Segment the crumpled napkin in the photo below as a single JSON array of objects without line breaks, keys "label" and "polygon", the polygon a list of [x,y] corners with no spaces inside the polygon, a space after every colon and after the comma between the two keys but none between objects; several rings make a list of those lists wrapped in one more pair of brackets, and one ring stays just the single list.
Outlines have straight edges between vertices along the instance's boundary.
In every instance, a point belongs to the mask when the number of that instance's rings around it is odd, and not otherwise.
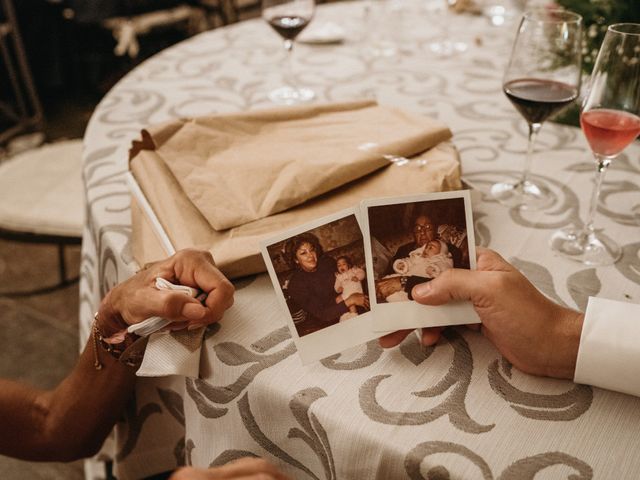
[{"label": "crumpled napkin", "polygon": [[136,374],[143,377],[152,377],[178,375],[195,378],[199,376],[201,351],[205,327],[193,330],[184,330],[169,332],[154,333],[149,338],[143,361]]},{"label": "crumpled napkin", "polygon": [[451,138],[451,131],[441,122],[396,108],[377,105],[375,101],[349,102],[280,108],[181,120],[143,131],[143,142],[135,142],[132,151],[132,170],[138,154],[151,150],[161,159],[188,198],[214,230],[220,231],[239,226],[285,211],[389,165],[389,156],[411,157]]}]

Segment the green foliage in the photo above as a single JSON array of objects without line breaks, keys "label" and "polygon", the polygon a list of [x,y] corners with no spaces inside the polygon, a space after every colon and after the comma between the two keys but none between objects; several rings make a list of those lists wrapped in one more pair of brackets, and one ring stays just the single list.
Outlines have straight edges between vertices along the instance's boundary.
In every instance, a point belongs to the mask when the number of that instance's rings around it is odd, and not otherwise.
[{"label": "green foliage", "polygon": [[640,0],[556,0],[557,4],[569,10],[579,14],[583,17],[585,33],[583,40],[583,70],[587,73],[591,73],[598,51],[603,40],[608,26],[615,23],[627,22],[640,23]]},{"label": "green foliage", "polygon": [[582,67],[587,74],[591,72],[608,26],[614,23],[627,22],[640,23],[640,0],[556,0],[557,4],[581,15],[584,20],[584,36],[582,42]]},{"label": "green foliage", "polygon": [[[584,21],[584,35],[582,43],[583,65],[583,71],[587,74],[591,73],[599,50],[604,38],[608,26],[617,23],[640,23],[640,0],[554,0],[558,5],[581,15]],[[555,122],[579,126],[579,115],[580,109],[578,104],[575,103],[562,111],[551,120]]]}]

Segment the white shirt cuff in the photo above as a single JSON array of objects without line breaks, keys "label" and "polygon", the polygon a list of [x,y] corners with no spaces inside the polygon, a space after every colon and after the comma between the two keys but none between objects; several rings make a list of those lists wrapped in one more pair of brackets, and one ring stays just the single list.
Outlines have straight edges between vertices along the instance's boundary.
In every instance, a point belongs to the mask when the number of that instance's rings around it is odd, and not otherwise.
[{"label": "white shirt cuff", "polygon": [[590,297],[585,315],[580,342],[574,379],[576,383],[587,384],[640,397],[640,305],[598,298]]}]

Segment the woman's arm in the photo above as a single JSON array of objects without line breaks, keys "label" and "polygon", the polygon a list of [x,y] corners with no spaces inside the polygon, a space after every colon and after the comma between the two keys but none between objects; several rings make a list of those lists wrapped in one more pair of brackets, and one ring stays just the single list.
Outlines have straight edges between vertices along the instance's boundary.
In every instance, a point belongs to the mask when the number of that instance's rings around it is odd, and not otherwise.
[{"label": "woman's arm", "polygon": [[[7,380],[0,381],[0,454],[31,460],[66,461],[88,456],[97,452],[120,414],[133,389],[135,378],[135,369],[121,362],[96,343],[92,335],[72,372],[52,391],[44,391]],[[151,316],[156,315],[193,325],[205,325],[219,320],[224,311],[233,304],[233,286],[214,266],[210,254],[193,250],[181,251],[163,262],[159,262],[112,289],[102,301],[95,324],[102,336],[107,337]],[[204,305],[189,296],[176,292],[158,290],[153,286],[158,275],[172,282],[193,286],[207,292],[208,296]],[[44,344],[42,348],[56,348]]]},{"label": "woman's arm", "polygon": [[0,432],[0,454],[29,460],[50,461],[69,461],[94,455],[100,448],[104,439],[110,432],[132,391],[135,380],[135,369],[122,363],[104,351],[99,351],[102,370],[97,371],[94,367],[94,351],[92,346],[88,343],[73,370],[53,391],[43,391],[11,381],[0,379]]}]

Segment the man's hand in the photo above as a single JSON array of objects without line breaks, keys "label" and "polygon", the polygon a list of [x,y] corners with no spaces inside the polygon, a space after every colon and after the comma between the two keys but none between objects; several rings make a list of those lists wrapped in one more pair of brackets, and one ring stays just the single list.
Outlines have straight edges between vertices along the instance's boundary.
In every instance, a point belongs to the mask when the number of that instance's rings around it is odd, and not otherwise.
[{"label": "man's hand", "polygon": [[204,469],[189,467],[182,468],[178,470],[171,476],[169,480],[231,480],[235,479],[240,480],[289,480],[289,477],[285,475],[274,466],[265,460],[260,458],[251,458],[247,457],[234,461],[222,466]]},{"label": "man's hand", "polygon": [[[502,355],[521,371],[531,374],[561,378],[573,378],[584,316],[578,312],[557,305],[543,295],[516,269],[493,251],[478,247],[477,270],[452,269],[444,272],[434,280],[415,286],[411,294],[417,302],[427,305],[441,305],[453,300],[471,300],[482,322],[481,331],[496,347]],[[397,346],[411,331],[405,330],[392,333],[381,338],[379,343],[384,347]],[[422,343],[426,345],[436,344],[440,336],[441,328],[424,329]]]},{"label": "man's hand", "polygon": [[[138,323],[152,316],[158,316],[179,322],[177,326],[194,328],[219,321],[225,311],[233,305],[234,287],[214,265],[213,258],[209,252],[192,249],[187,249],[178,252],[170,258],[153,264],[112,289],[103,300],[100,310],[101,330],[106,335],[112,334],[124,329],[129,325]],[[204,305],[194,298],[179,292],[155,288],[155,277],[162,277],[173,283],[200,289],[208,295]]]},{"label": "man's hand", "polygon": [[376,292],[377,298],[383,299],[394,293],[401,291],[403,289],[401,284],[400,277],[390,277],[392,278],[383,279],[376,281]]}]

